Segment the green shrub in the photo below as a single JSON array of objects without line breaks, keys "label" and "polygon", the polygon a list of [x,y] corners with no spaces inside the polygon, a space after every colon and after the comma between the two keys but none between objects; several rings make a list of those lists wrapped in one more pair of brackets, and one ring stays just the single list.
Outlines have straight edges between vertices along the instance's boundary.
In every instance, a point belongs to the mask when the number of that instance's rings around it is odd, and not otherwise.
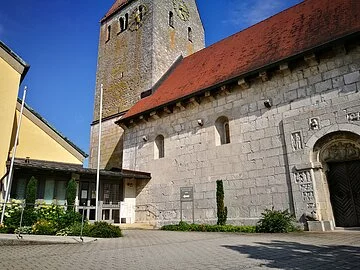
[{"label": "green shrub", "polygon": [[38,220],[32,227],[32,233],[38,235],[55,235],[56,233],[56,228],[54,222],[46,220]]},{"label": "green shrub", "polygon": [[4,225],[0,224],[0,233],[4,233],[5,234],[10,233],[8,227],[7,227]]},{"label": "green shrub", "polygon": [[256,231],[256,226],[244,226],[224,225],[220,225],[198,224],[189,224],[185,222],[180,222],[179,224],[173,225],[165,225],[161,227],[161,230],[174,231],[191,231],[212,232],[238,232],[251,233],[255,233]]},{"label": "green shrub", "polygon": [[[82,226],[81,222],[76,222],[69,226],[60,230],[56,233],[56,235],[69,236],[80,236],[81,234],[81,226]],[[87,222],[84,222],[83,233],[82,235],[84,236],[88,236],[89,235],[89,231],[91,226],[92,225]]]},{"label": "green shrub", "polygon": [[38,220],[38,216],[36,210],[32,208],[25,208],[23,214],[22,226],[31,226]]},{"label": "green shrub", "polygon": [[76,197],[77,187],[76,181],[73,179],[72,179],[68,182],[66,190],[66,196],[68,208],[68,210],[73,210],[74,208],[75,201]]},{"label": "green shrub", "polygon": [[35,200],[36,202],[37,188],[37,180],[35,177],[31,177],[26,187],[26,194],[25,199],[27,206],[26,204],[26,208],[34,208]]},{"label": "green shrub", "polygon": [[60,230],[68,227],[76,223],[81,223],[82,217],[82,216],[80,213],[73,210],[66,210],[68,211],[64,211],[59,217],[57,221],[57,228]]},{"label": "green shrub", "polygon": [[65,211],[64,207],[55,205],[50,205],[52,206],[42,206],[37,209],[37,213],[38,219],[49,221],[53,223],[56,231],[63,229],[72,225],[72,224],[81,222],[82,217],[81,214],[72,210]]},{"label": "green shrub", "polygon": [[[105,222],[96,222],[93,224],[86,222],[84,224],[82,235],[84,236],[100,238],[112,238],[121,237],[122,235],[121,230],[119,227],[109,224]],[[80,236],[81,232],[81,223],[76,223],[64,229],[61,230],[56,234],[59,235]]]},{"label": "green shrub", "polygon": [[298,229],[294,226],[295,218],[287,211],[289,210],[281,211],[273,210],[266,209],[264,213],[262,213],[262,217],[257,224],[256,229],[257,232],[268,233],[284,233],[296,231]]},{"label": "green shrub", "polygon": [[33,233],[33,229],[32,226],[26,226],[19,228],[15,229],[14,233],[17,234],[31,234]]},{"label": "green shrub", "polygon": [[217,187],[216,193],[217,211],[217,219],[218,217],[217,224],[220,225],[224,225],[226,224],[227,216],[227,207],[224,206],[224,195],[223,182],[222,180],[218,180],[216,181]]},{"label": "green shrub", "polygon": [[21,206],[19,201],[11,201],[11,203],[10,204],[6,206],[4,218],[4,222],[3,222],[6,228],[6,233],[14,233],[15,229],[19,227],[20,223],[21,213]]},{"label": "green shrub", "polygon": [[112,238],[121,237],[122,235],[121,230],[119,227],[109,224],[105,222],[96,222],[90,227],[89,231],[89,235],[87,235],[91,237],[106,238]]}]

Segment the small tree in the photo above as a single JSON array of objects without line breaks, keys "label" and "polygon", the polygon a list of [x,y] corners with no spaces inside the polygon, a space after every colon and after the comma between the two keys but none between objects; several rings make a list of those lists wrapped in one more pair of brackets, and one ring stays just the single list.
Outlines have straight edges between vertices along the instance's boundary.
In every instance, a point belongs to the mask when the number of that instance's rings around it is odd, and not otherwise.
[{"label": "small tree", "polygon": [[68,182],[66,190],[67,197],[67,200],[68,210],[72,210],[74,209],[75,199],[76,199],[77,185],[76,181],[73,179],[72,179]]},{"label": "small tree", "polygon": [[31,209],[29,208],[33,209],[34,207],[37,195],[37,187],[38,183],[37,179],[33,176],[29,181],[26,188],[26,198],[25,196],[26,202],[26,208]]},{"label": "small tree", "polygon": [[216,181],[217,185],[216,197],[217,205],[217,219],[218,217],[217,224],[220,225],[224,225],[226,224],[227,216],[227,207],[224,207],[224,195],[223,182],[222,180],[218,180]]}]

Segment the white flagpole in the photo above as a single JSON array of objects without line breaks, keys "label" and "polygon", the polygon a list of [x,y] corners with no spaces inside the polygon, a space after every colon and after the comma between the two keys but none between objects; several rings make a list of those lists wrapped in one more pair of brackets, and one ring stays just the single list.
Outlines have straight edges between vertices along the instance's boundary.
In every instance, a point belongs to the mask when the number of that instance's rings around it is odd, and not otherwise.
[{"label": "white flagpole", "polygon": [[25,101],[27,89],[27,86],[25,86],[24,89],[21,107],[19,118],[19,125],[18,123],[16,134],[11,161],[9,173],[7,179],[7,185],[5,193],[5,199],[2,210],[1,219],[1,224],[3,224],[4,216],[5,212],[6,204],[8,201],[10,196],[12,180],[13,176],[13,170],[14,162],[16,154],[17,146],[21,124],[23,112]]},{"label": "white flagpole", "polygon": [[103,90],[103,84],[101,84],[100,95],[100,107],[99,124],[99,128],[98,145],[98,149],[97,166],[97,170],[96,189],[96,206],[95,221],[98,221],[99,215],[98,211],[99,199],[99,192],[100,172],[100,167],[101,147],[101,142],[102,122],[102,110]]}]

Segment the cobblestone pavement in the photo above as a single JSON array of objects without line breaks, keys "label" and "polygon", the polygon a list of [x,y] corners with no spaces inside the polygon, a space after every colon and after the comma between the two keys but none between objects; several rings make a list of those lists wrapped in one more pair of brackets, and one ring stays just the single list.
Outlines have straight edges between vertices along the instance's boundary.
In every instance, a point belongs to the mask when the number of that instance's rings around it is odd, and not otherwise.
[{"label": "cobblestone pavement", "polygon": [[95,242],[82,244],[33,245],[15,246],[0,246],[0,269],[140,269],[277,269],[360,269],[360,232],[303,233],[291,234],[239,234],[217,233],[177,232],[129,230],[124,232],[125,237],[118,239],[99,239]]}]

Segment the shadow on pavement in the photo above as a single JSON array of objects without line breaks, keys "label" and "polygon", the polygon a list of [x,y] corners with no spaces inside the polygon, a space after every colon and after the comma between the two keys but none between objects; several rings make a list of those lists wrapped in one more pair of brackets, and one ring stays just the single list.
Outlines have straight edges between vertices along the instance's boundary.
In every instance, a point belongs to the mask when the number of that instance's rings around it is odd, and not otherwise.
[{"label": "shadow on pavement", "polygon": [[256,246],[250,245],[222,245],[224,247],[250,256],[247,257],[264,261],[261,266],[272,268],[289,269],[296,269],[300,270],[309,269],[360,269],[360,246],[332,245],[312,245],[294,242],[280,241],[276,240],[269,243],[261,242],[255,242]]}]

